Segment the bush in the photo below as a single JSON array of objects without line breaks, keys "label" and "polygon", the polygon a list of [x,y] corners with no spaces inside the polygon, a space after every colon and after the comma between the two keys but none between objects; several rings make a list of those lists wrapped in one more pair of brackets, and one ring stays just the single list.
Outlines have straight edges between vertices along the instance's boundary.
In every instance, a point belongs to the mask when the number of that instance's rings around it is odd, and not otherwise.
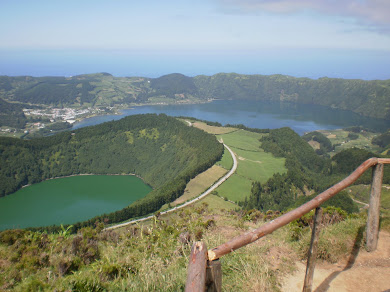
[{"label": "bush", "polygon": [[17,240],[23,238],[27,232],[24,230],[14,229],[16,230],[6,230],[2,232],[0,232],[0,242],[9,245],[13,245]]},{"label": "bush", "polygon": [[350,140],[355,140],[359,138],[359,135],[354,133],[350,133],[349,132],[348,137]]}]

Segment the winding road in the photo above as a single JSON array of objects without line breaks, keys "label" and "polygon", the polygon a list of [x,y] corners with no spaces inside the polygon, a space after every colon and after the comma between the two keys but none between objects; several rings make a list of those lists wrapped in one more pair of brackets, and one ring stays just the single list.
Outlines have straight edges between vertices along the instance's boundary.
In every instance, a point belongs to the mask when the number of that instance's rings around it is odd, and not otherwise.
[{"label": "winding road", "polygon": [[[236,171],[238,163],[237,164],[237,159],[235,155],[231,149],[225,144],[223,144],[225,148],[229,151],[233,159],[233,165],[229,172],[221,178],[214,184],[208,189],[199,196],[181,205],[160,213],[162,215],[170,213],[187,206],[203,198],[209,194],[222,184],[225,181]],[[103,229],[106,230],[110,230],[122,227],[139,222],[148,220],[154,217],[154,215],[151,215],[146,217],[115,225],[105,228]]]}]

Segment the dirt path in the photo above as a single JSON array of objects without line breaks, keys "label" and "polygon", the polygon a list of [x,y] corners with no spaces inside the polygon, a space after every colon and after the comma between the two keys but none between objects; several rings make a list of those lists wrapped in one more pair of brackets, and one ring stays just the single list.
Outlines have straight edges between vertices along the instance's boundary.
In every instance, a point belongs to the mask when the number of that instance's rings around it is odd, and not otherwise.
[{"label": "dirt path", "polygon": [[368,209],[369,208],[369,204],[359,201],[355,199],[351,198],[353,201],[364,206],[365,207],[360,208],[363,209]]},{"label": "dirt path", "polygon": [[[348,259],[336,264],[317,263],[314,274],[313,292],[332,291],[342,292],[345,291],[368,291],[372,292],[379,291],[390,291],[390,234],[385,232],[380,232],[378,246],[375,252],[368,253],[362,247],[354,253]],[[298,262],[297,265],[298,270],[294,274],[287,277],[281,290],[284,291],[302,291],[305,272],[306,267],[306,263]]]}]

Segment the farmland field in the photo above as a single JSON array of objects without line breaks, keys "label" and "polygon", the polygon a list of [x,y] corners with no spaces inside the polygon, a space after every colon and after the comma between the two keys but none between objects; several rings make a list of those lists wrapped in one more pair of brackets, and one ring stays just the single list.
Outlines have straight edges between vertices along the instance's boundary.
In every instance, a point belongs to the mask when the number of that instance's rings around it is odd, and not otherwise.
[{"label": "farmland field", "polygon": [[219,196],[223,197],[235,202],[237,201],[241,201],[245,199],[245,197],[248,197],[250,193],[252,184],[252,180],[249,179],[245,177],[235,174],[233,174],[230,178],[221,185],[217,190]]},{"label": "farmland field", "polygon": [[224,168],[219,166],[215,165],[198,175],[194,178],[190,180],[190,181],[187,185],[183,195],[181,196],[172,203],[171,202],[172,207],[185,202],[188,200],[198,196],[211,186],[215,182],[227,172]]},{"label": "farmland field", "polygon": [[225,148],[224,153],[220,161],[217,162],[217,166],[218,165],[228,170],[230,170],[232,168],[233,164],[233,160],[230,153]]},{"label": "farmland field", "polygon": [[262,183],[266,182],[270,178],[272,177],[274,173],[285,173],[286,169],[284,166],[285,162],[285,158],[275,158],[272,154],[264,152],[261,148],[258,152],[247,151],[239,149],[232,150],[236,153],[239,165],[237,170],[237,174],[252,180],[260,181]]},{"label": "farmland field", "polygon": [[216,135],[219,140],[222,138],[224,143],[231,147],[241,149],[252,151],[259,151],[260,144],[259,140],[264,134],[255,133],[243,130],[240,130],[226,134],[220,135]]},{"label": "farmland field", "polygon": [[371,143],[373,138],[378,135],[378,133],[366,132],[354,133],[358,135],[358,138],[353,140],[348,137],[350,131],[347,131],[339,129],[337,130],[317,130],[326,136],[331,141],[332,145],[336,145],[333,154],[337,153],[345,149],[355,147],[363,149],[374,152],[380,152],[380,147]]},{"label": "farmland field", "polygon": [[[272,154],[264,152],[264,150],[260,148],[261,144],[259,140],[265,134],[255,133],[243,130],[239,130],[227,134],[217,135],[217,138],[229,146],[236,155],[238,162],[238,167],[236,173],[217,189],[218,194],[223,197],[225,197],[232,201],[238,202],[243,200],[250,195],[252,182],[256,181],[265,182],[276,173],[282,173],[286,172],[286,168],[284,166],[285,162],[285,158],[275,158]],[[227,158],[223,158],[219,164],[225,163]]]},{"label": "farmland field", "polygon": [[207,125],[207,124],[203,122],[195,121],[193,124],[193,126],[203,130],[211,134],[215,134],[216,135],[220,134],[224,134],[232,132],[237,130],[236,128],[226,127],[220,127]]}]

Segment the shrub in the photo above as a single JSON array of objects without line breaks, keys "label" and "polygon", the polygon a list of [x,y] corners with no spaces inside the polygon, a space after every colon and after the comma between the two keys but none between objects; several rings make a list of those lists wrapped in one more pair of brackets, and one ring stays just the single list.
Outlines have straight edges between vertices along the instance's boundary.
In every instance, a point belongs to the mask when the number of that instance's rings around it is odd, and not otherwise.
[{"label": "shrub", "polygon": [[6,230],[2,232],[0,232],[0,242],[8,245],[12,245],[19,239],[23,238],[27,231],[23,230],[16,229],[14,230]]},{"label": "shrub", "polygon": [[359,138],[359,135],[354,133],[350,133],[349,132],[348,137],[350,140],[355,140]]}]

